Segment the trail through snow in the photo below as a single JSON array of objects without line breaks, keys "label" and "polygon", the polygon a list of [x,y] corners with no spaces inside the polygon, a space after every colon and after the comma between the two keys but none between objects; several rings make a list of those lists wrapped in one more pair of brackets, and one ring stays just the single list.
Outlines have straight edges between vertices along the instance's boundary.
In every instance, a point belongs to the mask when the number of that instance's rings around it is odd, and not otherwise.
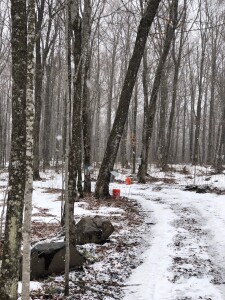
[{"label": "trail through snow", "polygon": [[[132,273],[126,282],[126,286],[123,290],[125,294],[123,300],[225,300],[225,195],[218,195],[214,193],[199,194],[184,190],[185,185],[195,184],[199,186],[209,186],[223,190],[225,185],[225,174],[210,175],[210,169],[206,168],[193,169],[189,167],[189,174],[183,174],[178,171],[165,174],[152,167],[151,178],[159,180],[146,185],[134,184],[128,186],[124,184],[112,183],[109,188],[121,188],[121,196],[136,200],[141,206],[145,219],[141,230],[137,227],[136,235],[141,236],[145,228],[149,228],[143,236],[143,242],[140,247],[143,251],[140,258],[141,263]],[[43,175],[43,180],[34,183],[33,204],[33,222],[60,223],[61,207],[60,196],[62,185],[61,175],[50,172]],[[78,202],[75,209],[76,221],[83,216],[97,214],[110,217],[122,214],[121,209],[116,207],[104,206],[96,207],[96,210],[89,210],[86,202]],[[131,262],[132,266],[136,266],[138,261],[135,256],[140,254],[140,249],[135,249],[130,257],[127,249],[127,262]],[[116,265],[116,253],[111,257],[120,276],[122,285],[124,284],[123,280],[130,271],[126,273],[121,269],[120,264]],[[0,202],[4,197],[4,192],[7,181],[7,173],[1,173],[1,185]],[[101,270],[107,269],[102,259],[99,263]],[[41,285],[37,282],[33,282],[30,287],[35,289]],[[118,299],[114,294],[114,298],[106,296],[101,299]],[[118,231],[114,237],[114,243],[118,238]],[[120,233],[127,230],[125,226]],[[139,241],[136,247],[139,248]]]},{"label": "trail through snow", "polygon": [[[225,202],[224,204],[225,196],[218,196],[214,194],[198,194],[168,187],[155,191],[153,187],[147,186],[133,185],[129,192],[130,198],[135,199],[141,204],[147,216],[146,222],[153,228],[144,238],[148,241],[148,249],[142,254],[143,262],[132,274],[127,283],[130,287],[126,291],[126,295],[123,300],[195,300],[199,299],[212,300],[225,300]],[[123,191],[128,194],[128,189]]]}]

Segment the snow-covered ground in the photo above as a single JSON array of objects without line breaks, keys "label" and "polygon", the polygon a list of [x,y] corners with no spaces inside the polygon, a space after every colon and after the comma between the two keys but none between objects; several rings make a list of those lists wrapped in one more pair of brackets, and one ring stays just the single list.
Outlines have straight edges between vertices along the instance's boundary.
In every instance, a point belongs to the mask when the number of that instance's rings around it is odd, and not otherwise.
[{"label": "snow-covered ground", "polygon": [[[213,187],[221,188],[225,189],[225,174],[210,175],[208,170],[201,168],[194,170],[190,167],[190,171],[197,172],[191,176],[190,174],[185,176],[178,173],[169,174],[176,180],[177,184],[173,185],[166,185],[161,182],[149,185],[132,185],[129,191],[130,198],[136,199],[147,213],[147,218],[152,229],[145,237],[149,242],[149,248],[142,254],[143,262],[133,273],[127,283],[132,286],[126,290],[126,294],[123,300],[159,300],[208,299],[219,300],[225,299],[225,207],[225,195],[217,195],[214,193],[204,193],[198,194],[194,192],[184,191],[184,185],[189,184],[199,184],[203,186],[209,185]],[[155,173],[151,172],[151,176],[165,178],[166,174]]]},{"label": "snow-covered ground", "polygon": [[149,222],[152,229],[144,238],[150,240],[150,247],[142,254],[144,261],[133,273],[127,284],[139,284],[139,286],[130,287],[126,292],[125,300],[150,300],[201,299],[225,299],[225,255],[224,251],[225,247],[225,196],[217,196],[213,194],[197,194],[168,187],[156,192],[150,186],[143,189],[138,186],[133,186],[130,192],[132,198],[136,199],[146,211],[150,211]]},{"label": "snow-covered ground", "polygon": [[[195,167],[178,165],[170,172],[161,172],[152,165],[149,172],[150,176],[148,184],[142,185],[135,183],[129,186],[117,183],[111,183],[110,190],[118,187],[121,191],[121,195],[130,199],[127,203],[128,210],[121,200],[121,204],[99,202],[91,208],[90,204],[84,201],[76,203],[75,212],[75,218],[77,222],[82,216],[99,214],[110,218],[117,228],[111,238],[111,242],[103,245],[87,245],[85,249],[92,261],[91,266],[86,268],[84,273],[71,273],[71,277],[74,282],[79,279],[97,283],[88,285],[95,288],[82,294],[72,296],[68,299],[92,299],[155,300],[195,300],[199,299],[212,300],[221,300],[225,298],[225,174],[214,174],[212,169],[205,167]],[[50,171],[46,174],[42,174],[44,181],[34,182],[34,200],[33,221],[59,225],[61,213],[61,203],[60,199],[62,184],[61,176]],[[194,185],[211,188],[210,192],[200,193],[185,190],[185,185]],[[1,173],[0,178],[0,198],[2,201],[6,182],[6,173]],[[133,205],[139,211],[139,215],[135,213],[129,219],[130,205]],[[102,281],[109,286],[108,291],[98,287]],[[62,277],[57,277],[58,286],[62,285]],[[122,171],[118,179],[123,180],[126,175]],[[134,200],[138,203],[136,207]],[[38,286],[32,283],[33,287]]]}]

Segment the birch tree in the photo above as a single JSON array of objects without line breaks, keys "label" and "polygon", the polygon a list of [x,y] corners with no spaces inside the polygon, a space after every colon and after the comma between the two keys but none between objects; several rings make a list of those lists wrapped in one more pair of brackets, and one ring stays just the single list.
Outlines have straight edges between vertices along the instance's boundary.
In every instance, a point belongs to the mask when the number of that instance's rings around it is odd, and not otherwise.
[{"label": "birch tree", "polygon": [[25,188],[24,211],[23,236],[23,249],[22,272],[22,300],[26,300],[29,299],[30,285],[30,259],[31,237],[31,227],[32,205],[33,177],[33,142],[34,108],[34,72],[35,66],[34,57],[35,35],[35,0],[28,0],[27,13],[27,78],[26,103],[26,184]]},{"label": "birch tree", "polygon": [[2,300],[17,300],[17,296],[19,273],[20,250],[21,248],[24,199],[26,172],[26,115],[25,111],[26,105],[26,84],[27,62],[27,41],[26,4],[26,0],[11,0],[11,7],[12,33],[11,37],[12,57],[12,135],[11,152],[9,170],[9,187],[7,203],[7,207],[5,231],[5,236],[3,252],[1,273],[0,282],[0,294]]}]

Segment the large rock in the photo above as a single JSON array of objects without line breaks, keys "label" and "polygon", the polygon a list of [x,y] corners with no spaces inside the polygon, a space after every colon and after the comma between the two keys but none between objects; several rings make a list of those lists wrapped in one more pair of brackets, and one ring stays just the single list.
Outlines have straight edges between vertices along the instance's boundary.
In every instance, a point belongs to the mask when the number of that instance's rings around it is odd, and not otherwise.
[{"label": "large rock", "polygon": [[75,233],[76,243],[79,245],[89,243],[101,243],[107,240],[109,236],[113,233],[114,229],[114,227],[111,222],[99,216],[94,216],[96,217],[85,217],[80,220],[76,225],[75,229]]},{"label": "large rock", "polygon": [[[51,274],[56,274],[64,272],[65,268],[65,242],[42,242],[37,244],[32,248],[31,253],[31,279],[35,279],[44,277]],[[70,248],[70,268],[81,267],[85,260],[84,258],[77,250],[71,243]]]}]

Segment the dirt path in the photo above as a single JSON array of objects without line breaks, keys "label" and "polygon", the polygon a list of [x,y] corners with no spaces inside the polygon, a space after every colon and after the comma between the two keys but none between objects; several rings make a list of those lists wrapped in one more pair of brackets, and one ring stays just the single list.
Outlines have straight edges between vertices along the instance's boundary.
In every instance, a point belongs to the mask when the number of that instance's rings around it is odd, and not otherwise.
[{"label": "dirt path", "polygon": [[[139,288],[131,288],[128,294],[125,298],[127,300],[195,300],[199,299],[210,300],[225,300],[225,260],[223,265],[216,255],[214,249],[217,246],[213,244],[214,232],[214,228],[209,228],[207,221],[211,212],[213,219],[215,216],[215,211],[213,214],[213,207],[207,207],[208,203],[201,202],[190,196],[190,192],[182,192],[178,190],[166,191],[166,190],[156,193],[149,192],[147,188],[139,194],[134,192],[132,196],[142,203],[143,207],[154,212],[147,216],[153,225],[150,246],[145,256],[144,266],[140,266],[131,277],[130,282],[134,284],[140,278],[139,282],[143,282]],[[205,208],[210,213],[206,216],[201,214],[201,210]],[[150,280],[143,280],[147,277]]]},{"label": "dirt path", "polygon": [[204,220],[197,210],[189,206],[174,204],[169,205],[178,217],[178,219],[172,223],[176,232],[176,234],[171,246],[174,250],[173,264],[172,269],[173,275],[172,282],[176,282],[179,280],[184,280],[193,277],[202,278],[206,276],[210,278],[210,282],[214,284],[223,284],[223,279],[217,266],[214,265],[209,249],[209,244],[210,235],[204,228]]}]

